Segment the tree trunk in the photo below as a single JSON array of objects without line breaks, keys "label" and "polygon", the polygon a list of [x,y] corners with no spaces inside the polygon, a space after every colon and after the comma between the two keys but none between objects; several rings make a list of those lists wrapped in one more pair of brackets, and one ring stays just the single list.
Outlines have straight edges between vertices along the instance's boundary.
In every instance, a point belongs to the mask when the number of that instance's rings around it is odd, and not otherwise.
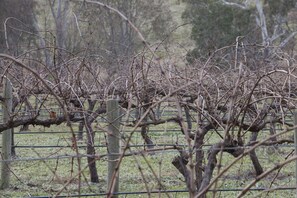
[{"label": "tree trunk", "polygon": [[[154,147],[153,142],[148,135],[148,127],[146,126],[142,126],[141,129],[141,135],[144,140],[145,144],[146,145],[148,149],[153,149]],[[144,117],[146,118],[142,120],[145,122],[147,121],[147,117]]]},{"label": "tree trunk", "polygon": [[201,185],[203,177],[203,165],[204,153],[202,149],[203,141],[204,138],[202,137],[197,137],[195,141],[196,157],[196,163],[195,168],[196,174],[196,188],[199,189]]},{"label": "tree trunk", "polygon": [[[24,97],[25,110],[24,108],[25,114],[25,116],[29,116],[31,117],[35,116],[34,109],[28,100],[27,95],[25,99]],[[29,130],[29,126],[28,124],[24,124],[20,129],[20,133],[22,131],[27,131]]]},{"label": "tree trunk", "polygon": [[79,122],[78,135],[78,140],[83,140],[83,135],[84,121],[80,121],[82,122]]},{"label": "tree trunk", "polygon": [[[272,120],[274,116],[273,114],[271,117],[271,118],[269,131],[271,136],[275,135],[276,134],[275,123],[272,122]],[[273,141],[277,141],[277,137],[273,137],[269,140]],[[276,144],[275,146],[277,146]]]},{"label": "tree trunk", "polygon": [[[94,142],[94,138],[95,134],[91,125],[92,123],[93,122],[89,122],[88,119],[87,119],[85,124],[87,136],[87,154],[91,156],[86,157],[88,158],[87,159],[89,167],[91,182],[98,183],[99,183],[99,179],[96,166],[96,161],[95,157],[93,157],[95,154]],[[88,106],[88,110],[89,114],[94,108],[96,103],[96,101],[88,100],[89,108]]]},{"label": "tree trunk", "polygon": [[[218,144],[214,144],[210,149],[208,157],[208,162],[205,168],[203,178],[198,192],[200,192],[206,187],[207,187],[210,182],[211,178],[212,178],[213,172],[217,164],[217,162],[216,155],[221,151],[221,147],[224,146],[222,143],[216,143]],[[199,197],[204,198],[206,197],[206,193],[204,194]]]},{"label": "tree trunk", "polygon": [[14,138],[15,140],[14,135],[14,128],[11,129],[12,137],[11,135],[12,141],[11,152],[11,156],[14,157],[16,156],[15,143]]},{"label": "tree trunk", "polygon": [[257,21],[259,26],[260,26],[262,37],[262,42],[264,47],[264,59],[265,59],[269,56],[270,52],[269,48],[270,42],[270,38],[268,33],[268,29],[266,23],[266,17],[264,13],[262,1],[258,0],[256,0],[255,3],[256,3],[256,7],[258,14],[258,19]]},{"label": "tree trunk", "polygon": [[87,157],[88,164],[90,173],[91,182],[98,183],[99,183],[99,179],[96,167],[96,161],[95,157],[92,157],[95,155],[94,140],[94,132],[92,128],[91,123],[87,123],[86,127],[87,129],[87,155],[91,155]]},{"label": "tree trunk", "polygon": [[191,188],[190,177],[190,173],[187,167],[188,161],[188,155],[186,155],[184,151],[181,151],[180,154],[180,156],[176,156],[172,161],[172,163],[183,176],[185,180],[186,185],[188,190]]},{"label": "tree trunk", "polygon": [[188,127],[187,127],[190,132],[192,128],[191,114],[190,116],[189,108],[186,106],[184,107],[185,113],[187,124]]},{"label": "tree trunk", "polygon": [[[269,125],[270,129],[269,127],[270,136],[272,136],[276,134],[275,123],[272,121],[275,116],[276,115],[271,115],[270,122],[270,127]],[[276,144],[272,145],[274,146],[268,147],[267,146],[267,150],[268,154],[272,154],[275,153],[275,150],[278,149],[278,145]],[[277,137],[273,137],[269,140],[274,141],[276,142],[277,141]]]},{"label": "tree trunk", "polygon": [[[251,159],[256,172],[256,175],[261,175],[263,173],[263,169],[257,157],[256,152],[254,149],[253,152],[252,150],[249,154],[250,158]],[[250,142],[256,141],[257,139],[258,134],[257,132],[253,132],[250,139]]]},{"label": "tree trunk", "polygon": [[[141,127],[141,135],[148,149],[153,149],[154,147],[153,143],[154,145],[154,143],[150,138],[148,135],[148,127],[145,125]],[[148,120],[148,116],[146,116],[143,120],[143,122],[147,122]],[[146,109],[145,107],[143,110],[143,114],[146,110]]]}]

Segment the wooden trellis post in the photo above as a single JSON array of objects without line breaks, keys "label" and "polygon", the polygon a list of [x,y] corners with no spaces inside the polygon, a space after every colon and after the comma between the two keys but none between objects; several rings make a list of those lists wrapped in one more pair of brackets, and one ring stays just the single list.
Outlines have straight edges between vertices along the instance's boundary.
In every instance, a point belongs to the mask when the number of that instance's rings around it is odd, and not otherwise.
[{"label": "wooden trellis post", "polygon": [[[295,151],[295,155],[297,155],[297,128],[295,128],[294,133],[294,139]],[[297,196],[297,161],[296,159],[295,172],[295,176],[296,184],[295,182],[296,188],[296,198]],[[294,126],[297,126],[297,112],[295,109],[294,116]]]},{"label": "wooden trellis post", "polygon": [[[4,88],[4,101],[2,110],[3,114],[3,121],[4,123],[8,121],[10,119],[10,115],[12,111],[12,86],[10,81],[6,77]],[[11,158],[12,134],[12,129],[8,129],[2,132],[2,152],[1,154],[2,160],[10,160]],[[1,166],[1,176],[0,189],[4,189],[9,187],[10,179],[10,162],[8,161],[2,161]]]},{"label": "wooden trellis post", "polygon": [[[112,189],[111,183],[113,183],[113,193],[119,192],[119,171],[118,173],[115,178],[113,176],[115,171],[118,171],[116,168],[118,161],[120,150],[120,130],[119,132],[120,124],[120,110],[118,102],[118,100],[117,100],[112,99],[107,101],[107,119],[109,124],[108,127],[108,135],[107,139],[108,145],[108,180],[107,178],[108,185],[108,189]],[[115,195],[111,196],[114,197],[118,197]]]}]

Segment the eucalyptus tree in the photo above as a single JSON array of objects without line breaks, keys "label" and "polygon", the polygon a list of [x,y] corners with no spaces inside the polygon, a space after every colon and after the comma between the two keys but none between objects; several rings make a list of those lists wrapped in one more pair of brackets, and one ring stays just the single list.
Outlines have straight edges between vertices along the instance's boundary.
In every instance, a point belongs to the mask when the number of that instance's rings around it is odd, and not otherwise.
[{"label": "eucalyptus tree", "polygon": [[199,1],[186,0],[188,5],[183,17],[193,23],[192,38],[196,43],[196,47],[188,56],[191,61],[191,57],[196,58],[200,56],[206,56],[219,48],[236,43],[236,38],[241,38],[240,43],[245,36],[244,42],[251,44],[257,44],[262,45],[263,49],[262,57],[266,58],[273,54],[276,51],[271,51],[271,46],[277,46],[281,49],[290,45],[290,49],[294,48],[294,37],[296,34],[296,25],[291,15],[295,15],[293,11],[296,10],[296,0],[281,1],[271,0],[262,1],[260,0],[248,0],[244,1],[240,0],[227,0],[213,1],[197,0]]},{"label": "eucalyptus tree", "polygon": [[32,39],[34,38],[32,34],[34,30],[32,26],[33,16],[33,12],[35,5],[34,1],[28,0],[21,1],[17,0],[1,0],[0,3],[1,12],[0,13],[0,52],[7,52],[14,55],[18,55],[24,52],[25,48],[30,47],[30,44],[34,43]]}]

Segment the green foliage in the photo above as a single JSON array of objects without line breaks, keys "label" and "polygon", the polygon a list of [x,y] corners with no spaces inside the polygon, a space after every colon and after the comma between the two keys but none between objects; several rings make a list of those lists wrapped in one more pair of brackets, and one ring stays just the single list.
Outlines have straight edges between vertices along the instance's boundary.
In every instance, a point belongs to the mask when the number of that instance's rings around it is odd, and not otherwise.
[{"label": "green foliage", "polygon": [[271,16],[272,15],[277,15],[286,16],[291,9],[296,5],[297,1],[295,0],[267,0],[266,2],[269,8]]},{"label": "green foliage", "polygon": [[[9,52],[15,55],[23,53],[24,49],[23,48],[24,45],[29,46],[28,44],[23,44],[32,40],[32,35],[25,33],[35,29],[30,25],[34,23],[32,12],[35,6],[35,2],[31,0],[21,0],[23,1],[15,0],[0,0],[0,6],[1,10],[0,15],[0,22],[1,26],[0,31],[0,53],[7,51],[7,43],[9,48]],[[6,33],[5,33],[4,24],[6,25]],[[5,34],[8,36],[5,39]]]},{"label": "green foliage", "polygon": [[[236,6],[232,6],[226,5],[219,1],[213,0],[186,0],[188,5],[183,15],[183,18],[191,22],[193,26],[192,31],[192,38],[196,44],[196,48],[187,54],[187,60],[191,63],[195,58],[208,56],[206,55],[219,48],[227,46],[235,42],[237,36],[248,36],[247,40],[252,40],[252,43],[262,41],[263,39],[259,30],[261,31],[256,22],[258,15],[257,10],[254,4],[250,4],[248,9],[242,9]],[[287,20],[287,16],[289,13],[295,6],[297,2],[296,0],[282,0],[278,1],[274,0],[263,0],[264,11],[266,18],[267,29],[268,33],[271,38],[280,38],[277,40],[273,39],[274,43],[278,43],[285,39],[290,34],[289,23]],[[278,35],[283,35],[279,37]]]},{"label": "green foliage", "polygon": [[188,54],[188,61],[192,62],[192,58],[194,58],[207,55],[210,52],[214,50],[231,44],[235,41],[237,36],[243,36],[248,33],[249,28],[251,20],[251,10],[242,10],[232,7],[224,5],[218,1],[214,0],[209,1],[205,0],[187,0],[188,5],[183,15],[183,18],[190,21],[193,25],[192,34],[192,38],[196,43],[196,47],[193,51]]}]

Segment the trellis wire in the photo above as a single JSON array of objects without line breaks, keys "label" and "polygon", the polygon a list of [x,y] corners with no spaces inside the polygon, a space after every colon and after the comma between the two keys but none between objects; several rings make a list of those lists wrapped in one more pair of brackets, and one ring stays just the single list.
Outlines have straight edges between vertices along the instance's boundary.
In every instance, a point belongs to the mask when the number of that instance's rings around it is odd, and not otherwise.
[{"label": "trellis wire", "polygon": [[[293,187],[280,187],[276,188],[252,188],[248,190],[253,191],[261,191],[274,190],[283,191],[294,190],[297,188]],[[69,197],[81,197],[100,196],[104,196],[109,195],[106,193],[96,193],[92,194],[88,194],[72,195],[61,195],[57,196],[60,198]],[[187,190],[182,189],[178,190],[162,190],[150,191],[150,193],[155,194],[161,193],[159,194],[168,193],[186,193],[189,191]],[[227,189],[216,189],[214,190],[210,189],[209,192],[215,192],[213,191],[220,192],[239,192],[245,189],[241,188],[229,188]],[[149,192],[143,191],[137,191],[133,192],[119,192],[113,194],[115,195],[137,195],[146,194]],[[30,196],[30,198],[49,198],[52,196]]]},{"label": "trellis wire", "polygon": [[[34,145],[30,146],[26,145],[15,145],[17,146],[13,146],[13,148],[25,148],[29,149],[34,148],[73,148],[73,146],[67,145]],[[183,144],[142,144],[138,144],[136,145],[129,145],[129,147],[135,147],[137,148],[154,146],[155,147],[162,147],[171,146],[182,147],[184,148],[188,146],[189,145]],[[287,144],[278,144],[274,145],[260,145],[259,147],[269,147],[288,148],[292,148],[296,147],[292,144],[291,145]],[[224,150],[244,149],[247,149],[253,147],[251,146],[240,146],[236,147],[224,148]],[[208,148],[195,148],[197,149],[193,149],[193,151],[205,151],[210,149]],[[105,148],[108,146],[103,144],[101,145],[94,145],[95,148]],[[86,145],[79,145],[78,143],[78,147],[81,148],[85,148],[88,146]],[[203,147],[210,147],[213,145],[203,145]],[[221,148],[212,148],[215,150],[221,150]],[[145,150],[148,151],[149,151],[149,149]],[[1,145],[0,148],[2,148]]]},{"label": "trellis wire", "polygon": [[[0,160],[0,162],[12,161],[16,162],[17,161],[37,161],[46,160],[65,159],[78,158],[95,157],[99,157],[96,155],[87,155],[83,154],[81,155],[63,155],[47,157],[41,158],[43,157],[35,158],[18,158],[10,160]],[[42,148],[40,149],[49,148],[73,148],[69,145],[63,146],[65,145],[34,145],[30,146],[26,145],[16,145],[15,148],[23,149]],[[72,132],[66,131],[60,131],[44,132],[46,131],[28,132],[23,132],[15,133],[15,135],[40,134],[48,134],[46,135],[55,134],[66,134]],[[280,190],[295,190],[295,187],[280,187],[278,188],[267,189],[263,188],[256,188],[250,189],[251,191]],[[158,190],[156,191],[150,191],[150,193],[187,193],[187,190],[167,190],[169,191],[164,190],[160,191]],[[114,193],[117,195],[134,195],[147,194],[147,191],[139,191],[137,192],[122,192]],[[159,133],[157,132],[171,133],[173,134],[178,132],[181,136],[180,130],[175,130],[169,129],[171,130],[149,130],[150,133]],[[188,145],[180,144],[182,145],[170,144],[154,144],[150,146],[162,147],[171,146],[185,147]],[[211,191],[225,192],[236,191],[241,191],[244,189],[236,188],[232,189],[224,189],[208,190]],[[106,196],[108,193],[99,193],[95,194],[81,194],[80,197],[99,196]],[[177,153],[177,150],[171,149],[173,150],[166,150],[154,151],[154,154],[163,153]],[[130,145],[130,147],[141,148],[145,148],[150,145],[140,144]],[[213,145],[207,144],[202,146],[204,147],[195,150],[202,150],[206,151]],[[276,147],[290,148],[294,148],[294,145],[280,144]],[[249,148],[252,146],[239,146],[241,147],[223,148],[226,149],[230,149]],[[79,197],[79,195],[60,195],[57,197]],[[96,145],[93,147],[103,148],[107,147],[107,145],[104,144],[100,145]],[[50,197],[52,196],[37,196],[34,198],[41,198]],[[100,130],[95,130],[96,133],[102,133],[106,131]],[[261,145],[264,147],[273,147],[276,145]],[[150,150],[141,150],[138,152],[145,152],[150,153]],[[108,155],[106,154],[98,156],[102,159]],[[86,148],[86,145],[77,145],[81,148]],[[268,130],[262,130],[266,132]],[[139,130],[135,132],[140,132]],[[135,156],[137,153],[135,151]]]},{"label": "trellis wire", "polygon": [[[23,161],[31,161],[46,160],[63,159],[76,158],[80,158],[91,157],[100,158],[100,159],[108,155],[112,155],[112,154],[91,155],[90,155],[83,154],[79,155],[63,155],[46,157],[36,158],[16,158],[9,160],[0,160],[0,162],[4,162]],[[125,155],[124,156],[138,155],[145,153],[145,154],[149,154],[154,153],[154,154],[174,153],[178,153],[178,150],[172,148],[171,150],[160,150],[162,149],[155,151],[157,150],[142,150],[136,151],[133,153],[128,153]],[[234,147],[232,148],[225,148],[225,150],[229,150],[227,149],[233,150],[237,148],[251,148],[249,147]],[[294,145],[290,146],[291,145],[278,145],[285,148],[289,148],[294,147]],[[196,149],[192,151],[199,150],[207,151],[210,149],[202,148],[200,149]],[[71,146],[64,147],[62,146],[57,148],[71,148]],[[144,147],[146,145],[137,145],[140,147]],[[35,148],[33,147],[26,147],[29,149]],[[222,149],[218,148],[214,150],[220,150]],[[274,147],[272,146],[264,146],[267,147]],[[175,145],[170,145],[173,146],[177,146]],[[115,154],[113,155],[118,155],[119,154]],[[132,147],[133,145],[129,146]],[[86,146],[82,147],[85,148]],[[185,147],[187,146],[185,145],[184,145]],[[46,148],[48,147],[43,147]]]}]

